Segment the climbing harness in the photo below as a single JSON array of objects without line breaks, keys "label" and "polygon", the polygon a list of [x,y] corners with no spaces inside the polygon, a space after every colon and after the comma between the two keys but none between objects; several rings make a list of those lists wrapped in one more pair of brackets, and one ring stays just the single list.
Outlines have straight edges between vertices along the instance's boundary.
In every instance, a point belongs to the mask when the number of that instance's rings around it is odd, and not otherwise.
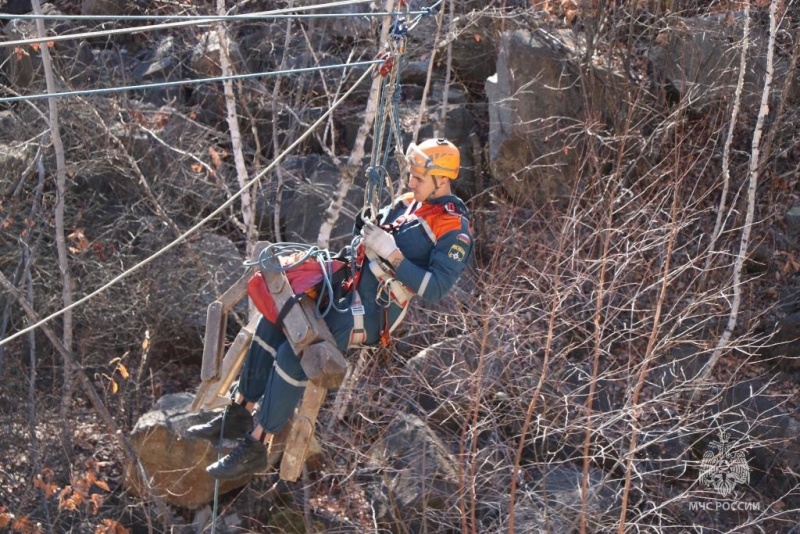
[{"label": "climbing harness", "polygon": [[[295,243],[278,243],[265,248],[255,262],[247,262],[247,266],[258,265],[259,269],[248,284],[248,294],[264,317],[279,325],[290,308],[305,296],[316,299],[318,314],[323,317],[332,310],[352,314],[354,325],[350,340],[350,347],[363,346],[367,338],[364,326],[364,305],[358,290],[365,262],[379,281],[379,290],[376,299],[384,309],[384,330],[380,339],[384,346],[388,345],[390,332],[397,326],[414,294],[394,277],[393,270],[377,257],[369,257],[361,235],[355,235],[346,252],[333,257],[327,250]],[[389,191],[391,204],[394,204],[394,192],[387,168],[390,154],[393,148],[402,175],[405,171],[406,159],[403,152],[399,115],[401,88],[399,75],[402,68],[408,31],[417,25],[423,17],[433,12],[442,0],[421,11],[411,21],[408,1],[400,0],[399,7],[405,11],[395,17],[390,29],[388,42],[375,58],[378,62],[373,64],[372,76],[381,78],[379,87],[378,114],[373,124],[373,143],[369,166],[366,170],[366,181],[363,205],[358,217],[375,223],[385,185]],[[265,273],[281,272],[286,275],[296,296],[278,311],[266,286]],[[403,309],[399,319],[392,325],[388,325],[388,309],[393,301]],[[337,304],[338,300],[349,294],[349,304],[341,309]],[[310,262],[313,258],[317,265]]]}]

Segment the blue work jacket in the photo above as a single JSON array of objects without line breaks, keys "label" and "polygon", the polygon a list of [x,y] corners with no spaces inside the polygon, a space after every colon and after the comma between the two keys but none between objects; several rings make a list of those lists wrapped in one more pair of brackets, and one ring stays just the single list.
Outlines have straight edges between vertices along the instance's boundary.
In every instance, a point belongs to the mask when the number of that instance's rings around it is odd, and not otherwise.
[{"label": "blue work jacket", "polygon": [[[413,194],[407,193],[398,199],[394,205],[385,208],[379,213],[378,224],[394,235],[395,243],[405,258],[396,269],[394,275],[410,292],[428,302],[436,302],[443,298],[454,285],[467,265],[472,255],[473,239],[470,229],[467,208],[457,196],[449,195],[424,203],[414,201]],[[364,321],[368,344],[376,344],[387,317],[389,325],[393,325],[404,310],[379,290],[379,281],[366,264],[358,288],[365,310]]]}]

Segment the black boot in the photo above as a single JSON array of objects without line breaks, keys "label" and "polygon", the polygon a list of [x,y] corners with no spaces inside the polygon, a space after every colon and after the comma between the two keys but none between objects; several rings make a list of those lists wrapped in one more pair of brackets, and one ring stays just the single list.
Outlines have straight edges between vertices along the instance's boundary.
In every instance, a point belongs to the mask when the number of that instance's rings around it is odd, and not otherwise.
[{"label": "black boot", "polygon": [[188,428],[184,434],[186,438],[196,438],[214,441],[219,439],[224,420],[224,432],[223,439],[239,439],[250,433],[253,427],[253,417],[244,406],[234,402],[226,407],[224,411],[206,423],[192,426]]},{"label": "black boot", "polygon": [[265,445],[259,441],[253,439],[250,435],[246,435],[239,443],[229,454],[213,464],[207,467],[206,470],[212,477],[221,480],[225,480],[238,479],[264,470],[268,467],[267,456],[267,449]]}]

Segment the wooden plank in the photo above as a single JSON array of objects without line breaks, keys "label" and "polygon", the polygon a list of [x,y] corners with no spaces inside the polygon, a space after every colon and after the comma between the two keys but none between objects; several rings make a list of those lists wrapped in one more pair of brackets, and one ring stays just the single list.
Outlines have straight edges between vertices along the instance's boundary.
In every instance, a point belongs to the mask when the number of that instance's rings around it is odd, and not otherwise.
[{"label": "wooden plank", "polygon": [[286,481],[296,481],[302,472],[309,444],[313,436],[317,417],[321,406],[325,399],[328,390],[309,383],[305,391],[302,403],[295,417],[286,445],[280,467],[280,478]]},{"label": "wooden plank", "polygon": [[[306,315],[298,305],[294,305],[289,310],[284,318],[282,327],[295,353],[299,355],[305,346],[314,341],[316,337],[311,324]],[[285,304],[294,297],[291,287],[284,273],[278,272],[268,272],[262,271],[278,311],[282,310]]]},{"label": "wooden plank", "polygon": [[228,397],[228,393],[231,385],[238,375],[248,351],[260,318],[257,314],[253,316],[248,324],[242,328],[226,354],[220,370],[220,380],[216,392],[218,396]]},{"label": "wooden plank", "polygon": [[291,433],[294,420],[294,415],[291,415],[279,432],[272,437],[268,450],[267,458],[269,466],[276,466],[281,460],[286,447],[286,443]]},{"label": "wooden plank", "polygon": [[218,376],[224,342],[224,333],[226,320],[226,316],[223,312],[223,303],[217,300],[208,305],[207,312],[203,357],[201,371],[201,381],[206,382],[214,379]]},{"label": "wooden plank", "polygon": [[210,382],[202,382],[199,386],[196,393],[189,411],[196,412],[200,411],[202,407],[203,409],[205,399],[208,395],[208,391],[211,389],[212,383]]},{"label": "wooden plank", "polygon": [[308,300],[304,299],[292,306],[287,313],[283,322],[283,329],[288,339],[294,350],[295,354],[300,355],[305,348],[319,338],[317,331],[307,315],[304,311],[304,304]]},{"label": "wooden plank", "polygon": [[[303,299],[300,304],[300,307],[307,320],[311,326],[311,329],[317,334],[318,338],[328,341],[335,346],[336,342],[326,324],[323,318],[317,316],[316,302],[311,299]],[[338,312],[332,311],[330,313],[336,313]]]},{"label": "wooden plank", "polygon": [[242,366],[260,316],[255,314],[248,324],[242,328],[227,351],[220,367],[220,372],[216,379],[204,382],[204,387],[199,388],[192,406],[193,412],[202,409],[212,409],[212,406],[219,406],[219,398],[228,399],[228,390]]},{"label": "wooden plank", "polygon": [[306,348],[303,352],[301,360],[301,365],[310,382],[317,386],[329,389],[339,387],[344,379],[347,369],[347,363],[342,355],[336,346],[328,341],[324,340],[313,344]]},{"label": "wooden plank", "polygon": [[247,294],[247,285],[254,272],[254,270],[250,267],[243,276],[239,278],[236,282],[217,299],[223,306],[223,313],[228,314]]}]

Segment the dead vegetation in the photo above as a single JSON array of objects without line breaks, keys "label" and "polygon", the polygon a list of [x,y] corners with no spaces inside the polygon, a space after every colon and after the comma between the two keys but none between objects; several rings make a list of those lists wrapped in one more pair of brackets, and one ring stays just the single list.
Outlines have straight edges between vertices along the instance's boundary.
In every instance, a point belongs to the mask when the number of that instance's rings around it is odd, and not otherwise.
[{"label": "dead vegetation", "polygon": [[[318,427],[324,455],[303,481],[289,488],[269,476],[221,498],[220,517],[238,517],[225,528],[267,532],[413,532],[524,532],[533,525],[554,532],[797,532],[799,513],[797,419],[800,397],[796,362],[767,353],[775,323],[794,312],[800,251],[783,216],[797,203],[800,116],[791,103],[769,102],[782,111],[759,126],[759,107],[745,105],[732,117],[732,100],[721,100],[699,110],[686,101],[670,102],[670,91],[644,91],[648,74],[635,50],[640,39],[657,39],[660,16],[741,10],[739,4],[683,2],[631,2],[600,12],[596,2],[534,2],[524,16],[553,21],[594,35],[598,56],[632,74],[612,125],[594,116],[566,134],[591,139],[578,154],[578,173],[568,200],[549,204],[519,203],[494,182],[470,198],[479,246],[473,267],[447,304],[415,310],[393,350],[370,354],[343,413],[322,412]],[[64,235],[77,298],[107,282],[190,227],[240,187],[223,116],[223,88],[207,85],[167,107],[114,99],[73,99],[61,108],[68,185]],[[64,358],[39,330],[0,347],[0,426],[0,529],[16,532],[165,532],[190,525],[201,516],[129,496],[121,486],[126,452],[83,389],[67,396],[69,410],[58,413],[64,394]],[[163,290],[157,270],[138,272],[75,311],[74,343],[67,347],[115,424],[124,432],[163,394],[194,389],[197,383],[202,322],[189,334],[166,327],[187,301],[154,305],[149,299]],[[40,318],[61,308],[61,275],[55,250],[57,190],[51,178],[56,165],[45,131],[45,103],[15,103],[15,147],[27,154],[26,164],[0,179],[0,270],[20,294],[4,291],[0,304],[3,338],[36,320],[22,312],[19,297],[29,302]],[[457,490],[445,507],[409,512],[391,500],[381,516],[368,465],[378,441],[401,413],[418,415],[434,428],[452,457]],[[332,96],[306,78],[239,85],[244,156],[254,174],[300,133]],[[704,456],[724,432],[748,460],[749,480],[729,499],[701,482]],[[274,25],[244,24],[231,38],[277,47],[266,55],[277,67],[284,39],[307,43],[309,36],[286,35]],[[191,239],[165,264],[175,277],[214,278],[206,258]],[[797,56],[796,3],[776,1],[779,30],[775,53],[787,60]],[[229,237],[240,254],[246,250],[247,227],[234,206],[204,230]],[[341,116],[301,151],[343,153]],[[253,221],[263,239],[280,234],[279,210],[257,205]],[[107,45],[116,54],[148,50],[156,39],[140,36]],[[752,140],[758,127],[766,131],[752,192],[747,189],[754,159]],[[767,32],[769,13],[764,2],[753,3],[753,26]],[[278,177],[269,175],[257,193],[269,203],[275,200]],[[726,511],[696,506],[723,501],[753,505]],[[570,494],[550,478],[558,475],[580,485]],[[791,93],[792,76],[774,81],[783,96]],[[179,9],[169,2],[149,2],[154,13]],[[704,381],[699,376],[713,355],[719,356]],[[63,338],[63,322],[51,322],[56,338]],[[191,9],[208,14],[217,8],[208,3]],[[215,295],[223,284],[215,279],[206,290]],[[722,203],[724,174],[730,179],[726,201]],[[730,329],[735,292],[741,299]],[[62,2],[61,9],[75,13],[78,7]],[[91,77],[70,87],[90,87]],[[66,422],[70,440],[60,436]]]}]

